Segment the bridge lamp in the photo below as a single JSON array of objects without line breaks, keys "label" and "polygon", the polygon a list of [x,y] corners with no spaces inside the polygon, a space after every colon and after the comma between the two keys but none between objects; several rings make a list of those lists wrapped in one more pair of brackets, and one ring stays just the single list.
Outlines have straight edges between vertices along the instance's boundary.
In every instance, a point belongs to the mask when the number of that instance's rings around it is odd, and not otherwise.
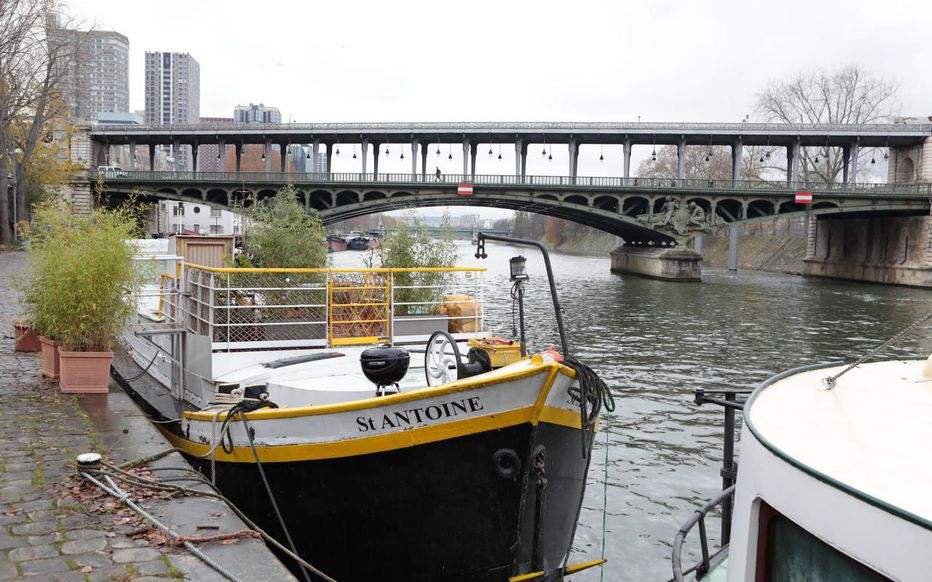
[{"label": "bridge lamp", "polygon": [[814,160],[814,164],[818,164],[820,162],[820,158],[818,154],[817,154]]},{"label": "bridge lamp", "polygon": [[552,160],[553,158],[552,159],[552,154],[549,154],[548,156],[548,160]]},{"label": "bridge lamp", "polygon": [[266,160],[266,155],[264,150],[261,157],[262,162]]},{"label": "bridge lamp", "polygon": [[604,144],[600,144],[600,153],[599,160],[600,162],[604,161]]},{"label": "bridge lamp", "polygon": [[339,146],[338,144],[335,149],[335,155],[339,156],[340,155],[340,151]]},{"label": "bridge lamp", "polygon": [[871,163],[872,165],[876,164],[876,160],[875,159],[874,154],[872,154]]},{"label": "bridge lamp", "polygon": [[405,159],[403,148],[400,155],[400,159],[403,160]]},{"label": "bridge lamp", "polygon": [[885,151],[884,156],[884,160],[888,160],[889,159],[889,155],[888,151]]},{"label": "bridge lamp", "polygon": [[657,158],[655,145],[652,151],[651,158],[652,162],[656,162]]},{"label": "bridge lamp", "polygon": [[386,155],[390,155],[390,149],[388,145],[386,147],[385,153]]},{"label": "bridge lamp", "polygon": [[547,154],[546,147],[545,144],[542,150],[542,156],[546,156]]},{"label": "bridge lamp", "polygon": [[493,151],[492,144],[490,144],[490,149],[489,147],[488,155],[491,156],[493,155]]},{"label": "bridge lamp", "polygon": [[306,159],[311,159],[310,151],[308,151],[306,155]]}]

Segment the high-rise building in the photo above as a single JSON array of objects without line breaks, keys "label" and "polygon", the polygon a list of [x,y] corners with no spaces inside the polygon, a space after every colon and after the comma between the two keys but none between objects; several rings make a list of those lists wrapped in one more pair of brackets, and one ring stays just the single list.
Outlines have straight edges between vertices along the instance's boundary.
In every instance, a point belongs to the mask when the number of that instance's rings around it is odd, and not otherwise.
[{"label": "high-rise building", "polygon": [[[189,53],[147,51],[145,55],[145,120],[148,125],[174,125],[195,124],[199,123],[199,104],[200,100],[199,83],[199,64]],[[187,170],[191,168],[191,155],[189,146],[180,146],[179,151],[174,151],[175,146],[170,146],[172,150],[171,155],[176,170]]]},{"label": "high-rise building", "polygon": [[238,123],[272,123],[276,124],[281,123],[281,115],[278,108],[266,106],[261,103],[257,105],[250,103],[248,106],[244,105],[237,105],[234,109],[234,120]]},{"label": "high-rise building", "polygon": [[90,122],[96,121],[98,112],[129,112],[128,58],[129,52],[129,40],[125,35],[111,31],[87,31],[59,28],[56,21],[49,21],[48,40],[59,57],[57,74],[61,94],[68,103],[72,119]]}]

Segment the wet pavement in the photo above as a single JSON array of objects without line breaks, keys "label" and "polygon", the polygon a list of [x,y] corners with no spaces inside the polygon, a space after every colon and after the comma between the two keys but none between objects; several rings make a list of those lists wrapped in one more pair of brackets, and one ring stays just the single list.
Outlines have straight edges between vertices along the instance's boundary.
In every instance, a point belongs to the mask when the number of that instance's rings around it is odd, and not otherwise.
[{"label": "wet pavement", "polygon": [[[60,393],[56,382],[38,380],[38,354],[14,352],[12,334],[14,320],[22,313],[13,277],[22,275],[28,263],[24,252],[0,252],[0,391],[0,580],[29,579],[56,581],[134,580],[141,582],[170,579],[221,580],[225,578],[184,549],[164,543],[164,539],[107,496],[92,497],[97,492],[75,479],[74,457],[82,452],[99,452],[109,461],[117,464],[168,449],[168,443],[122,390],[112,384],[109,394],[73,396]],[[222,501],[200,497],[135,497],[146,510],[183,536],[202,537],[241,532],[247,528]],[[241,580],[294,580],[292,575],[260,540],[248,537],[198,543],[198,548]],[[149,478],[181,477],[191,470],[183,458],[174,453],[149,465]],[[145,495],[139,488],[130,494]]]}]

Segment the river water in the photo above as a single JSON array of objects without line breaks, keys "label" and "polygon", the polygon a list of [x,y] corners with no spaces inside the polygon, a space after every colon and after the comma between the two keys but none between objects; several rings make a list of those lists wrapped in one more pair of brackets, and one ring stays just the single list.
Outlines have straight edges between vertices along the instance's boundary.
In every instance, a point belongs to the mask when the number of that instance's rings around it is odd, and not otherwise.
[{"label": "river water", "polygon": [[[601,557],[603,549],[607,565],[572,578],[578,582],[603,580],[618,581],[661,581],[671,579],[670,552],[675,533],[694,508],[721,490],[722,410],[714,405],[695,406],[692,395],[697,388],[752,387],[780,371],[805,364],[854,359],[890,337],[932,309],[932,291],[755,272],[704,269],[702,283],[673,283],[610,273],[608,256],[578,256],[554,253],[552,257],[558,292],[564,306],[571,351],[595,369],[613,389],[618,410],[606,419],[595,443],[587,492],[574,545],[572,564]],[[460,242],[461,266],[487,266],[485,296],[487,320],[492,332],[511,338],[511,307],[508,258],[520,254],[528,257],[527,314],[528,339],[533,350],[559,344],[542,258],[536,250],[487,243],[488,260],[475,260],[472,246]],[[932,329],[917,330],[887,351],[887,355],[928,354],[932,348]],[[346,252],[334,254],[335,267],[362,267],[362,253]],[[717,541],[718,522],[710,522],[710,532]]]}]

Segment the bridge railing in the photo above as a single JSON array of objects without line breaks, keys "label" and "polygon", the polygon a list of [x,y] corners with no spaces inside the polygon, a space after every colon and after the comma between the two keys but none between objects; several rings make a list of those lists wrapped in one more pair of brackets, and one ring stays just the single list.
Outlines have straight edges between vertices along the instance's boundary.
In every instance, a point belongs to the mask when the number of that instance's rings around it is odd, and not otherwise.
[{"label": "bridge railing", "polygon": [[243,172],[163,172],[108,170],[104,176],[106,181],[118,183],[239,183],[243,185],[266,184],[276,185],[288,183],[309,184],[396,185],[400,186],[423,185],[455,185],[465,183],[482,186],[553,187],[571,187],[603,189],[716,192],[730,191],[779,192],[809,191],[822,193],[905,194],[932,195],[932,184],[876,183],[833,183],[800,181],[791,183],[785,181],[684,179],[635,177],[511,175],[418,174],[396,173],[319,173]]}]

